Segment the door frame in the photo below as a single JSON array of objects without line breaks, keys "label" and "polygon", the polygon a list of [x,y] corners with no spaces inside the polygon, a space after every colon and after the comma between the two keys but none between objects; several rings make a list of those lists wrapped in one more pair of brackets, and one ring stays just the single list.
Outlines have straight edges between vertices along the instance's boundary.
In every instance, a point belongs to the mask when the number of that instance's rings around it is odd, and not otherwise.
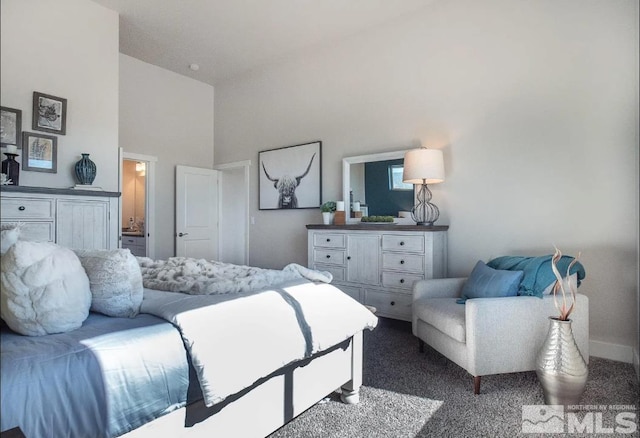
[{"label": "door frame", "polygon": [[[215,165],[212,168],[221,172],[222,179],[224,176],[224,172],[230,170],[243,169],[244,177],[244,199],[246,215],[245,220],[245,230],[244,228],[245,238],[244,265],[249,265],[250,233],[250,172],[251,160],[243,160],[239,161]],[[223,214],[223,207],[221,204],[218,209],[219,219],[219,223],[222,223],[220,216]],[[219,184],[218,189],[219,190],[218,199],[222,199],[220,191],[221,191],[221,184]],[[220,254],[220,239],[218,239],[218,254]]]},{"label": "door frame", "polygon": [[[122,192],[123,160],[143,162],[146,164],[145,187],[145,253],[148,258],[155,259],[155,177],[157,157],[148,155],[126,152],[120,147],[120,168],[119,191]],[[119,239],[121,248],[122,232],[122,194],[119,199]]]}]

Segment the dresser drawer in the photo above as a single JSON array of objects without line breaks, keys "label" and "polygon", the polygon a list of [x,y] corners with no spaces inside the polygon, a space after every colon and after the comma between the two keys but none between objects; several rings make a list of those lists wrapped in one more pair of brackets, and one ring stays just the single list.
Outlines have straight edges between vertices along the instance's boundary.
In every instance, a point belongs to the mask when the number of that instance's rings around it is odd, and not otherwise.
[{"label": "dresser drawer", "polygon": [[49,199],[21,198],[19,199],[6,197],[2,199],[1,218],[4,219],[14,219],[18,220],[25,219],[46,219],[53,218],[54,214],[54,205],[53,200]]},{"label": "dresser drawer", "polygon": [[346,248],[346,236],[343,234],[333,234],[323,233],[321,234],[314,234],[314,238],[313,241],[314,247],[331,248]]},{"label": "dresser drawer", "polygon": [[388,252],[382,254],[382,264],[383,270],[392,270],[406,272],[423,273],[424,265],[424,256],[421,255],[393,253]]},{"label": "dresser drawer", "polygon": [[346,294],[350,296],[356,300],[361,303],[364,301],[361,296],[361,288],[358,287],[348,286],[340,284],[336,284],[335,286]]},{"label": "dresser drawer", "polygon": [[403,273],[389,272],[383,272],[382,277],[382,282],[383,286],[387,287],[404,289],[408,290],[412,290],[414,282],[422,279],[425,277],[423,275]]},{"label": "dresser drawer", "polygon": [[145,237],[133,236],[122,236],[122,239],[123,245],[126,244],[129,246],[135,246],[135,245],[144,247],[145,245]]},{"label": "dresser drawer", "polygon": [[415,252],[424,252],[425,247],[424,238],[423,236],[407,235],[397,235],[387,234],[382,236],[382,247],[383,251],[392,251]]},{"label": "dresser drawer", "polygon": [[411,320],[412,314],[412,294],[392,294],[379,291],[365,290],[365,304],[375,307],[377,310],[377,314],[383,315],[405,320]]},{"label": "dresser drawer", "polygon": [[[20,240],[36,241],[41,242],[54,242],[55,240],[53,222],[45,221],[40,222],[20,222]],[[8,223],[12,223],[10,222],[3,222],[3,224]]]},{"label": "dresser drawer", "polygon": [[345,265],[345,251],[335,250],[314,249],[314,264],[319,263],[339,265]]},{"label": "dresser drawer", "polygon": [[345,281],[345,268],[339,266],[320,264],[314,264],[313,269],[321,271],[326,271],[331,273],[333,277],[333,281]]}]

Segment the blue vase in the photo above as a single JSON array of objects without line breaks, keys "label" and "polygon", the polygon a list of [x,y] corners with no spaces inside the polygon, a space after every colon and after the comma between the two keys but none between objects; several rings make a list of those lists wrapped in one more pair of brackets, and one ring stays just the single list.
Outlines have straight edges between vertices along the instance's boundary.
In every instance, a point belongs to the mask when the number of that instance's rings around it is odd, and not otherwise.
[{"label": "blue vase", "polygon": [[95,179],[96,175],[96,166],[94,162],[90,159],[88,153],[81,153],[82,157],[75,165],[75,172],[78,183],[84,185],[88,185],[92,184]]}]

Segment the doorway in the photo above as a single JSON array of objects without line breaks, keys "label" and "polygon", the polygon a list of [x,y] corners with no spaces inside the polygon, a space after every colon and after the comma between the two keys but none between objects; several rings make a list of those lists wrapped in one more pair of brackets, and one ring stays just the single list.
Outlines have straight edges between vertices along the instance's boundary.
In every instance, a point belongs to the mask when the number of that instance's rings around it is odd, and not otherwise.
[{"label": "doorway", "polygon": [[131,153],[123,152],[122,156],[120,189],[121,193],[121,247],[130,249],[133,255],[141,257],[145,256],[153,259],[155,255],[155,222],[154,211],[155,191],[154,176],[157,157]]}]

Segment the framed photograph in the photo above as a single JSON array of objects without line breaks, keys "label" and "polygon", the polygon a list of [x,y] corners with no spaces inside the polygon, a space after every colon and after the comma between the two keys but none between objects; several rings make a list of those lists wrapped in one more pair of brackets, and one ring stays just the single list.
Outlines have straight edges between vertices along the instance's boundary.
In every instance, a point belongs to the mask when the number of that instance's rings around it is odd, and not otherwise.
[{"label": "framed photograph", "polygon": [[22,124],[22,110],[5,107],[0,107],[0,146],[15,145],[19,148],[21,147]]},{"label": "framed photograph", "polygon": [[66,135],[66,121],[67,99],[49,95],[43,93],[33,92],[33,106],[32,129],[62,135]]},{"label": "framed photograph", "polygon": [[259,210],[320,208],[321,203],[321,155],[322,141],[314,142],[274,149],[259,152]]},{"label": "framed photograph", "polygon": [[28,132],[24,132],[22,140],[23,155],[22,160],[22,170],[27,171],[33,171],[53,173],[57,173],[57,137],[43,134]]}]

